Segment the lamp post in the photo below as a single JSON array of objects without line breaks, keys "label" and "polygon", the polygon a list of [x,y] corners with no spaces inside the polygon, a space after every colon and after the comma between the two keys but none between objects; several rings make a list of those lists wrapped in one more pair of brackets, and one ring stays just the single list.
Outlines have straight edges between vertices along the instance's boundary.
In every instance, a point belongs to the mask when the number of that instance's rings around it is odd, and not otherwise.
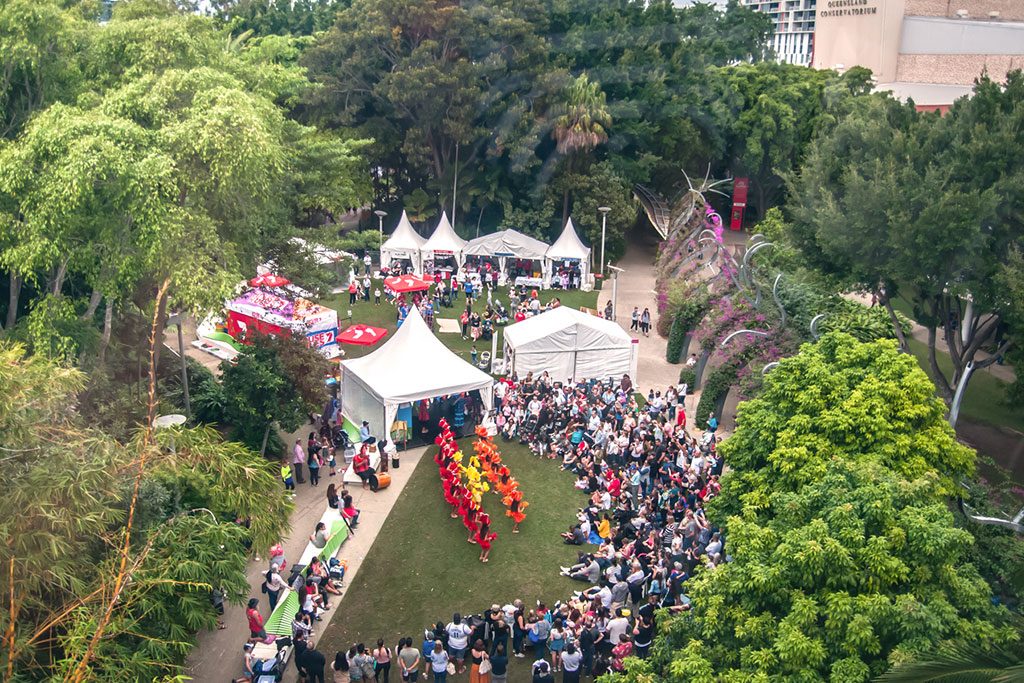
[{"label": "lamp post", "polygon": [[383,248],[382,247],[383,241],[383,219],[388,213],[380,209],[373,212],[377,215],[379,222],[379,249]]},{"label": "lamp post", "polygon": [[613,274],[612,305],[612,320],[617,320],[617,279],[619,274],[625,270],[614,266],[609,266],[609,270],[611,270]]},{"label": "lamp post", "polygon": [[606,267],[605,256],[606,229],[607,215],[611,210],[611,208],[606,206],[601,206],[597,208],[602,215],[602,228],[601,251],[601,273],[604,277]]},{"label": "lamp post", "polygon": [[184,407],[186,416],[191,416],[190,395],[187,368],[187,363],[185,355],[182,325],[184,313],[179,312],[170,315],[165,322],[165,326],[175,325],[177,329],[178,346],[178,350],[181,366],[181,379],[183,387]]}]

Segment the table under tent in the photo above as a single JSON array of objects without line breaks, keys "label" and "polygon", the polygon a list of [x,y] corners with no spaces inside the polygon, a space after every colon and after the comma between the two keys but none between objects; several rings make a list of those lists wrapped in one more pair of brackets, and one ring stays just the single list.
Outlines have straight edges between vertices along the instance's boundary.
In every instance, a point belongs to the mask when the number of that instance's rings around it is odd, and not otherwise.
[{"label": "table under tent", "polygon": [[397,270],[394,274],[404,274],[410,271],[416,274],[422,274],[421,248],[427,240],[416,232],[408,218],[407,213],[403,210],[399,223],[394,231],[383,244],[381,248],[381,269]]},{"label": "table under tent", "polygon": [[493,403],[493,380],[491,376],[460,358],[443,344],[428,327],[417,310],[412,308],[402,326],[379,348],[367,356],[342,362],[341,413],[355,425],[367,420],[374,435],[386,435],[390,440],[399,432],[418,434],[432,423],[436,429],[437,415],[452,418],[451,410],[458,411],[460,400],[468,434],[472,415],[491,410]]},{"label": "table under tent", "polygon": [[423,272],[428,275],[440,274],[443,280],[448,280],[462,268],[464,258],[463,251],[467,242],[457,235],[448,218],[445,211],[432,234],[421,247],[421,261],[423,265]]},{"label": "table under tent", "polygon": [[542,286],[548,244],[512,229],[506,229],[471,240],[465,246],[466,269],[474,268],[479,272],[489,266],[499,274],[498,285],[502,286],[511,281],[519,285]]},{"label": "table under tent", "polygon": [[558,286],[562,287],[562,281],[567,280],[569,288],[573,288],[573,282],[577,287],[587,290],[593,289],[590,279],[590,261],[591,249],[585,246],[578,236],[570,217],[567,221],[560,236],[548,249],[545,255],[547,266],[545,270],[545,285],[551,287],[558,280]]}]

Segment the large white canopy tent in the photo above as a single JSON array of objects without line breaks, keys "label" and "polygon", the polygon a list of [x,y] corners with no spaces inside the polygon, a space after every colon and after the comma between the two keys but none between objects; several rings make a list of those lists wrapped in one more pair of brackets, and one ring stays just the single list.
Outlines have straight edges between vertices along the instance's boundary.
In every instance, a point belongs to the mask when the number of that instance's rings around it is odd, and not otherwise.
[{"label": "large white canopy tent", "polygon": [[506,272],[507,259],[526,259],[540,262],[541,271],[544,267],[548,244],[512,229],[506,229],[471,240],[466,245],[463,252],[465,256],[475,256],[497,258],[500,272]]},{"label": "large white canopy tent", "polygon": [[420,248],[422,260],[432,260],[439,256],[453,256],[460,269],[464,261],[464,249],[467,242],[457,235],[448,218],[445,211],[442,215],[437,226],[432,234]]},{"label": "large white canopy tent", "polygon": [[567,261],[578,262],[580,270],[581,283],[588,283],[590,271],[589,261],[591,250],[585,246],[578,236],[570,216],[567,220],[562,232],[556,241],[546,251],[547,266],[545,270],[546,284],[550,284],[551,276],[555,269],[556,264]]},{"label": "large white canopy tent", "polygon": [[563,305],[504,328],[504,351],[507,373],[515,372],[521,378],[531,371],[537,374],[546,370],[555,381],[628,376],[636,383],[639,345],[616,323]]},{"label": "large white canopy tent", "polygon": [[407,259],[411,261],[415,274],[422,274],[421,248],[427,240],[416,232],[408,218],[407,213],[403,210],[399,223],[394,231],[383,244],[381,248],[381,268],[389,267],[394,260]]},{"label": "large white canopy tent", "polygon": [[479,390],[485,409],[490,410],[493,404],[493,380],[491,376],[463,360],[447,348],[426,325],[414,306],[401,326],[391,338],[371,354],[342,362],[341,413],[357,426],[366,419],[374,433],[389,434],[401,405],[435,397]]}]

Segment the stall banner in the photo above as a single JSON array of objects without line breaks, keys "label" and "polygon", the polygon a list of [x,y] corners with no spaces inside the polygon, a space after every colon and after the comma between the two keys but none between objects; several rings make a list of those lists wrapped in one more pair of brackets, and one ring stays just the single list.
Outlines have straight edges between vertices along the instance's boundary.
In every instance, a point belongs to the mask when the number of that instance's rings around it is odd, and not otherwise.
[{"label": "stall banner", "polygon": [[332,345],[337,345],[337,339],[338,327],[333,327],[328,329],[323,329],[312,332],[306,335],[307,342],[310,347],[320,350]]}]

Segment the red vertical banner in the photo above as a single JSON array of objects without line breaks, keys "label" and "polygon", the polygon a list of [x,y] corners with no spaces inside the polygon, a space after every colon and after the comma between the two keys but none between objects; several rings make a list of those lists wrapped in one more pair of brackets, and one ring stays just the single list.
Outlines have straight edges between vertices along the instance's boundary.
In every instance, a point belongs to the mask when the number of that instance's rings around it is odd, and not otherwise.
[{"label": "red vertical banner", "polygon": [[734,231],[738,231],[742,229],[744,211],[746,206],[749,187],[749,178],[745,177],[737,177],[734,181],[733,203],[730,218],[730,229]]}]

